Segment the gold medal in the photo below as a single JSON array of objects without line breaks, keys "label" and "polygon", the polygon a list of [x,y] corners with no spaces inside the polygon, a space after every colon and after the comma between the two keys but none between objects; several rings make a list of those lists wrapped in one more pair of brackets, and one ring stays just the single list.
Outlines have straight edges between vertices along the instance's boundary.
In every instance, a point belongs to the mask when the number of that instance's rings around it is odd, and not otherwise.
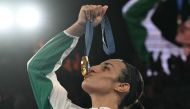
[{"label": "gold medal", "polygon": [[89,63],[88,56],[83,56],[81,62],[81,72],[84,77],[87,73],[88,71],[88,65]]}]

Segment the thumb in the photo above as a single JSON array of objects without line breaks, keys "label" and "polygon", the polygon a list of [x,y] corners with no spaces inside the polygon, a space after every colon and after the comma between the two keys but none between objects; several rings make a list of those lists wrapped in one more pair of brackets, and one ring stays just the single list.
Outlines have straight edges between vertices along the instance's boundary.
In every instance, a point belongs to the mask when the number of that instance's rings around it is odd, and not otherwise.
[{"label": "thumb", "polygon": [[103,7],[102,16],[104,16],[108,8],[108,6],[106,5],[104,6]]}]

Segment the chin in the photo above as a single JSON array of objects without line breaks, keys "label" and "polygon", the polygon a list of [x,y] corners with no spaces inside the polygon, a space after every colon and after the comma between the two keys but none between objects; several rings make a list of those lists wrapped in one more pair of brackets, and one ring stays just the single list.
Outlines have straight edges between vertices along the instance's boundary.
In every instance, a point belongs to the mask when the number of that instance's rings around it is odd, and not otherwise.
[{"label": "chin", "polygon": [[83,90],[87,93],[89,94],[93,88],[91,87],[90,86],[89,82],[88,82],[84,80],[82,83],[82,85],[81,85]]},{"label": "chin", "polygon": [[83,81],[81,86],[84,91],[87,92],[88,86],[88,82],[86,82],[85,80]]}]

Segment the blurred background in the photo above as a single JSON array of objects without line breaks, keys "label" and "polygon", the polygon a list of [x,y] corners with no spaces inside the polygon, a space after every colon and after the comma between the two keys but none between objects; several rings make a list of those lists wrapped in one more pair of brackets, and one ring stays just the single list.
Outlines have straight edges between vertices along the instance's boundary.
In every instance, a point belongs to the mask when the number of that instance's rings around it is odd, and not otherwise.
[{"label": "blurred background", "polygon": [[[58,33],[69,27],[71,25],[76,21],[81,6],[87,4],[107,4],[109,7],[107,14],[111,23],[116,47],[116,51],[112,56],[108,56],[102,51],[101,31],[100,27],[95,28],[94,37],[90,55],[90,61],[91,65],[98,64],[104,60],[111,58],[121,58],[136,66],[142,74],[145,82],[145,86],[144,93],[140,101],[146,109],[190,109],[190,84],[190,55],[190,22],[189,18],[190,12],[190,0],[0,0],[0,109],[38,109],[34,99],[26,68],[26,63],[34,54],[37,50]],[[75,103],[83,107],[91,107],[90,97],[80,88],[83,78],[80,72],[80,62],[81,58],[84,54],[84,36],[79,41],[78,45],[64,61],[61,68],[56,73],[61,84],[66,88],[69,93],[69,98]]]}]

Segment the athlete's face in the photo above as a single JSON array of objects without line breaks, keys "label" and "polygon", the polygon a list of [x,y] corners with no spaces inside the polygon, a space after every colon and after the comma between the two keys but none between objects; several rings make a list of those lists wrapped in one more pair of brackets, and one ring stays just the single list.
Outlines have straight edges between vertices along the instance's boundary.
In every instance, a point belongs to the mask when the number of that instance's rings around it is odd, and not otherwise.
[{"label": "athlete's face", "polygon": [[188,19],[184,24],[179,27],[177,34],[176,41],[181,44],[186,55],[189,55],[190,53],[190,19]]},{"label": "athlete's face", "polygon": [[121,60],[117,59],[111,59],[106,61],[105,61],[98,65],[94,66],[91,67],[88,73],[85,77],[84,81],[82,83],[82,87],[86,92],[90,94],[93,93],[98,93],[102,94],[112,92],[110,91],[114,91],[114,88],[117,87],[118,83],[118,78],[121,72],[121,70],[125,68],[125,66],[123,62]]},{"label": "athlete's face", "polygon": [[182,43],[183,44],[187,44],[185,43],[189,44],[187,42],[189,41],[190,37],[190,18],[189,20],[184,23],[184,24],[179,27],[177,34],[177,38],[176,39],[177,41]]}]

